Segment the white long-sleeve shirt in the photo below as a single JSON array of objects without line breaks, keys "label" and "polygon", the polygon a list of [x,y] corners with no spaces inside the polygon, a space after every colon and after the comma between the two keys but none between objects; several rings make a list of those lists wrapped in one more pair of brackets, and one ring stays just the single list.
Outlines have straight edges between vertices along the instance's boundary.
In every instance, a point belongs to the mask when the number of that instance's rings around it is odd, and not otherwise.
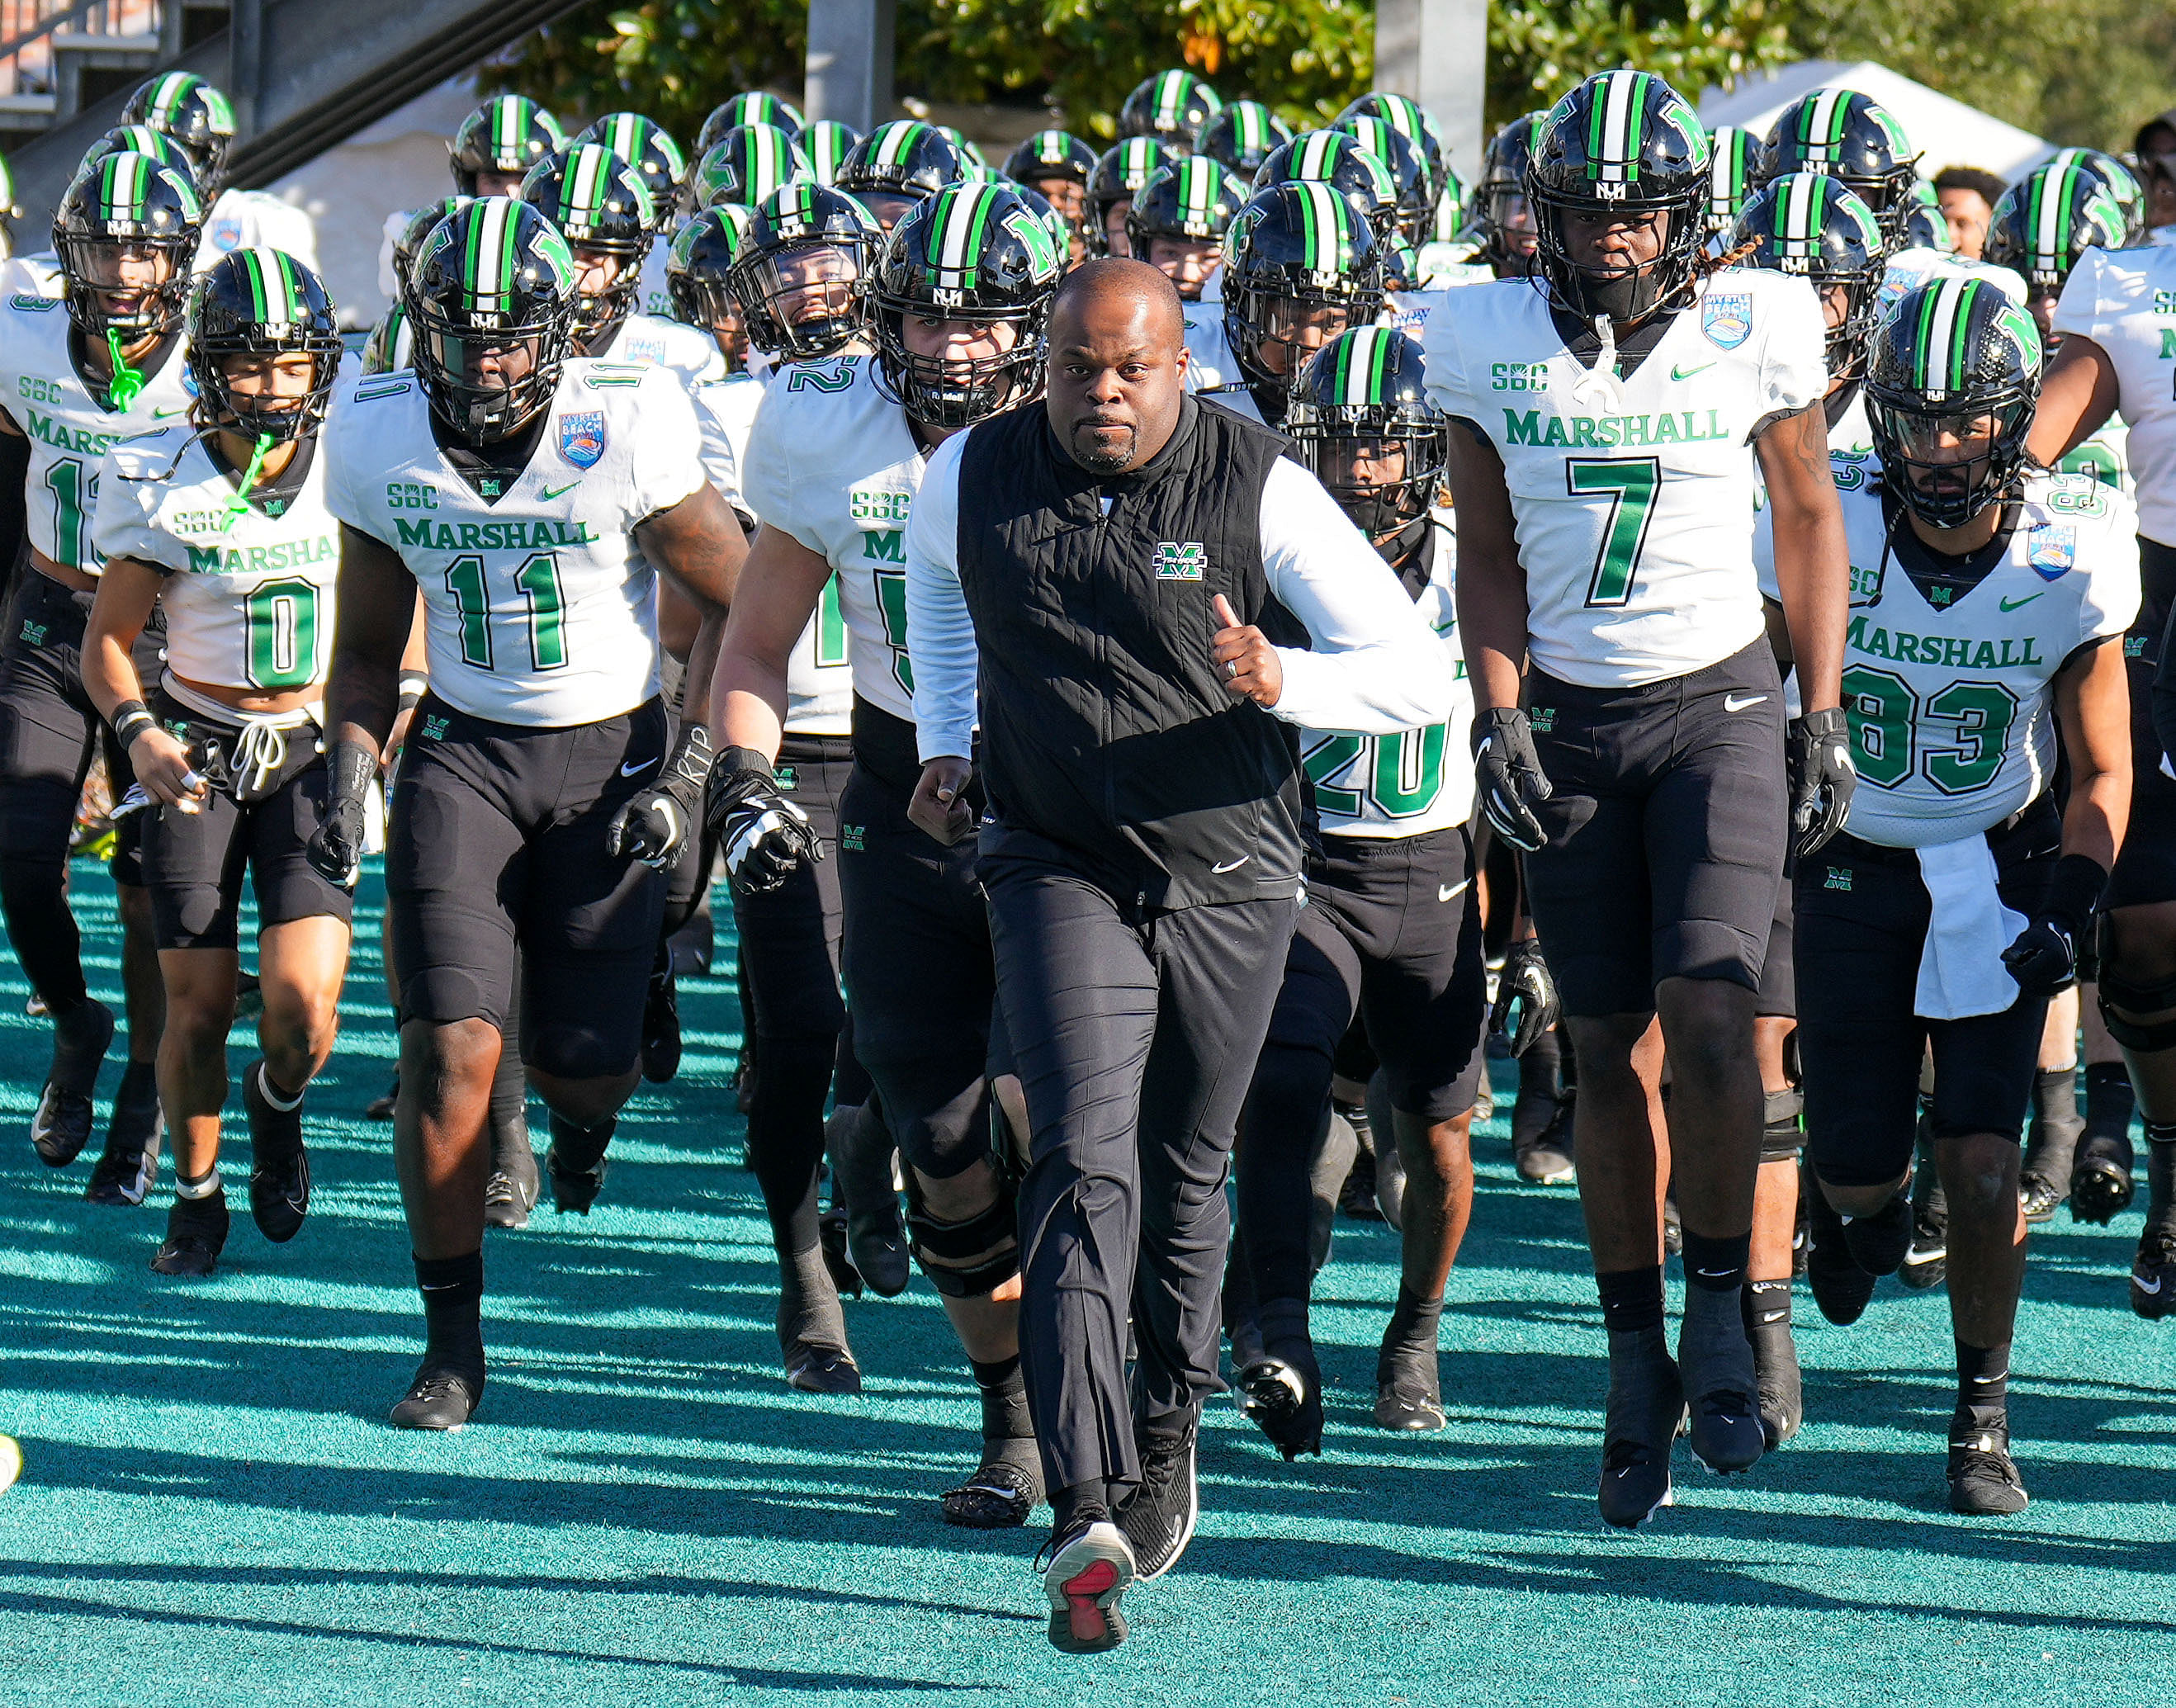
[{"label": "white long-sleeve shirt", "polygon": [[[1308,631],[1313,650],[1276,647],[1284,683],[1272,715],[1312,730],[1385,736],[1447,721],[1456,704],[1453,668],[1428,623],[1390,568],[1311,474],[1287,458],[1272,467],[1261,496],[1258,533],[1270,593]],[[905,531],[906,623],[919,753],[922,759],[969,755],[976,717],[979,657],[974,628],[960,581],[957,558],[960,463],[966,432],[949,438],[932,454]]]}]

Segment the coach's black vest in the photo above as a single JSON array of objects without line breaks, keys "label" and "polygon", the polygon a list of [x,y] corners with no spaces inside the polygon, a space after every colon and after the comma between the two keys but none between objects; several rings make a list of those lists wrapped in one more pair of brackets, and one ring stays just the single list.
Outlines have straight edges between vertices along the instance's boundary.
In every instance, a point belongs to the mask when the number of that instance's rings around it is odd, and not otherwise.
[{"label": "coach's black vest", "polygon": [[959,574],[978,645],[982,773],[998,845],[1020,835],[1053,845],[1053,853],[1123,900],[1150,908],[1294,895],[1303,862],[1305,790],[1293,732],[1223,686],[1210,655],[1217,593],[1278,645],[1306,645],[1305,630],[1271,597],[1261,560],[1258,513],[1267,476],[1288,442],[1277,433],[1186,398],[1171,444],[1134,475],[1102,477],[1076,465],[1058,442],[1039,402],[971,428],[960,457],[958,541]]}]

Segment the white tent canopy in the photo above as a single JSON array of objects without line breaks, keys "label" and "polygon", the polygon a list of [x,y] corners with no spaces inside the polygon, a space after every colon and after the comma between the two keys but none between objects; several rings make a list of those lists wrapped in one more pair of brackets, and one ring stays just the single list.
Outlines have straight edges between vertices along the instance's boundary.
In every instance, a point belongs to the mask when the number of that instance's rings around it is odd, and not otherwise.
[{"label": "white tent canopy", "polygon": [[1781,111],[1806,93],[1820,88],[1842,87],[1864,93],[1887,108],[1921,155],[1920,172],[1928,179],[1949,165],[1976,166],[2012,182],[2052,154],[2054,144],[1872,62],[1847,63],[1813,60],[1787,66],[1774,74],[1749,79],[1731,90],[1709,90],[1699,102],[1699,116],[1708,127],[1727,123],[1751,130],[1764,139]]}]

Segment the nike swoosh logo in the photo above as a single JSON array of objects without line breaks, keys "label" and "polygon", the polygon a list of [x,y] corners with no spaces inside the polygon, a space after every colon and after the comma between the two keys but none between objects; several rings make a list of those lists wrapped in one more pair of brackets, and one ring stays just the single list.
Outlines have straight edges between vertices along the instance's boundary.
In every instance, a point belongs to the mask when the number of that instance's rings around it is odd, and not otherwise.
[{"label": "nike swoosh logo", "polygon": [[1470,879],[1451,886],[1439,885],[1438,893],[1439,902],[1447,902],[1467,889],[1470,884]]},{"label": "nike swoosh logo", "polygon": [[1711,1270],[1701,1268],[1695,1272],[1705,1278],[1720,1278],[1733,1272],[1728,1270]]},{"label": "nike swoosh logo", "polygon": [[2134,1285],[2141,1291],[2151,1296],[2158,1295],[2162,1290],[2162,1283],[2157,1276],[2150,1283],[2142,1276],[2134,1273],[2133,1279]]},{"label": "nike swoosh logo", "polygon": [[1213,873],[1221,875],[1236,870],[1253,857],[1249,855],[1227,862],[1214,864],[1211,868]]},{"label": "nike swoosh logo", "polygon": [[176,406],[162,406],[155,408],[153,412],[153,419],[164,419],[171,416],[186,413],[189,405],[185,405]]},{"label": "nike swoosh logo", "polygon": [[2045,590],[2014,601],[2005,597],[1999,601],[1999,607],[2002,612],[2007,613],[2022,607],[2043,596]]},{"label": "nike swoosh logo", "polygon": [[654,757],[645,760],[631,764],[623,764],[620,768],[620,775],[624,778],[632,776],[657,764],[659,760]]},{"label": "nike swoosh logo", "polygon": [[1712,361],[1689,367],[1680,365],[1673,366],[1672,372],[1673,380],[1682,381],[1715,366],[1715,362]]},{"label": "nike swoosh logo", "polygon": [[579,480],[557,488],[548,487],[542,488],[540,496],[544,501],[551,501],[572,490],[580,483]]},{"label": "nike swoosh logo", "polygon": [[1727,695],[1724,704],[1726,711],[1734,712],[1749,708],[1766,702],[1771,696],[1765,694],[1743,697],[1736,695]]}]

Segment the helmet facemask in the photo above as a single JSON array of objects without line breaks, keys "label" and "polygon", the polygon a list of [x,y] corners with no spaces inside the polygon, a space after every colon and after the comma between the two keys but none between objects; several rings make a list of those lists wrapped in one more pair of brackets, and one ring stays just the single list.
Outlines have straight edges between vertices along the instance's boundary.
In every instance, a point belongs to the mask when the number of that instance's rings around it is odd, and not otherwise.
[{"label": "helmet facemask", "polygon": [[[1613,199],[1607,192],[1629,190],[1629,186],[1597,184],[1596,199],[1561,197],[1537,185],[1531,188],[1537,230],[1536,271],[1567,308],[1586,321],[1605,316],[1619,325],[1641,322],[1681,292],[1691,279],[1704,236],[1700,207],[1683,196],[1653,199],[1624,193]],[[1652,219],[1662,222],[1656,253],[1651,261],[1630,261],[1605,269],[1575,260],[1565,227],[1569,217],[1598,212],[1614,215],[1635,226]]]},{"label": "helmet facemask", "polygon": [[[872,320],[879,351],[879,377],[882,389],[901,405],[911,420],[935,432],[961,429],[1034,397],[1041,389],[1047,305],[985,311],[937,307],[917,302],[906,302],[880,292],[872,294]],[[1014,343],[1000,353],[966,356],[931,356],[916,352],[906,342],[905,322],[910,314],[917,319],[1013,329]]]},{"label": "helmet facemask", "polygon": [[2037,405],[2037,383],[2029,393],[2021,391],[1992,403],[1946,410],[1923,400],[1904,400],[1880,394],[1869,395],[1868,417],[1885,475],[1885,489],[1921,522],[1939,530],[1956,530],[2012,493],[2022,468],[2026,441]]},{"label": "helmet facemask", "polygon": [[859,295],[873,259],[873,245],[866,240],[812,238],[782,249],[748,254],[737,263],[728,278],[733,300],[747,325],[752,342],[780,359],[810,359],[830,356],[854,340],[864,330]]}]

